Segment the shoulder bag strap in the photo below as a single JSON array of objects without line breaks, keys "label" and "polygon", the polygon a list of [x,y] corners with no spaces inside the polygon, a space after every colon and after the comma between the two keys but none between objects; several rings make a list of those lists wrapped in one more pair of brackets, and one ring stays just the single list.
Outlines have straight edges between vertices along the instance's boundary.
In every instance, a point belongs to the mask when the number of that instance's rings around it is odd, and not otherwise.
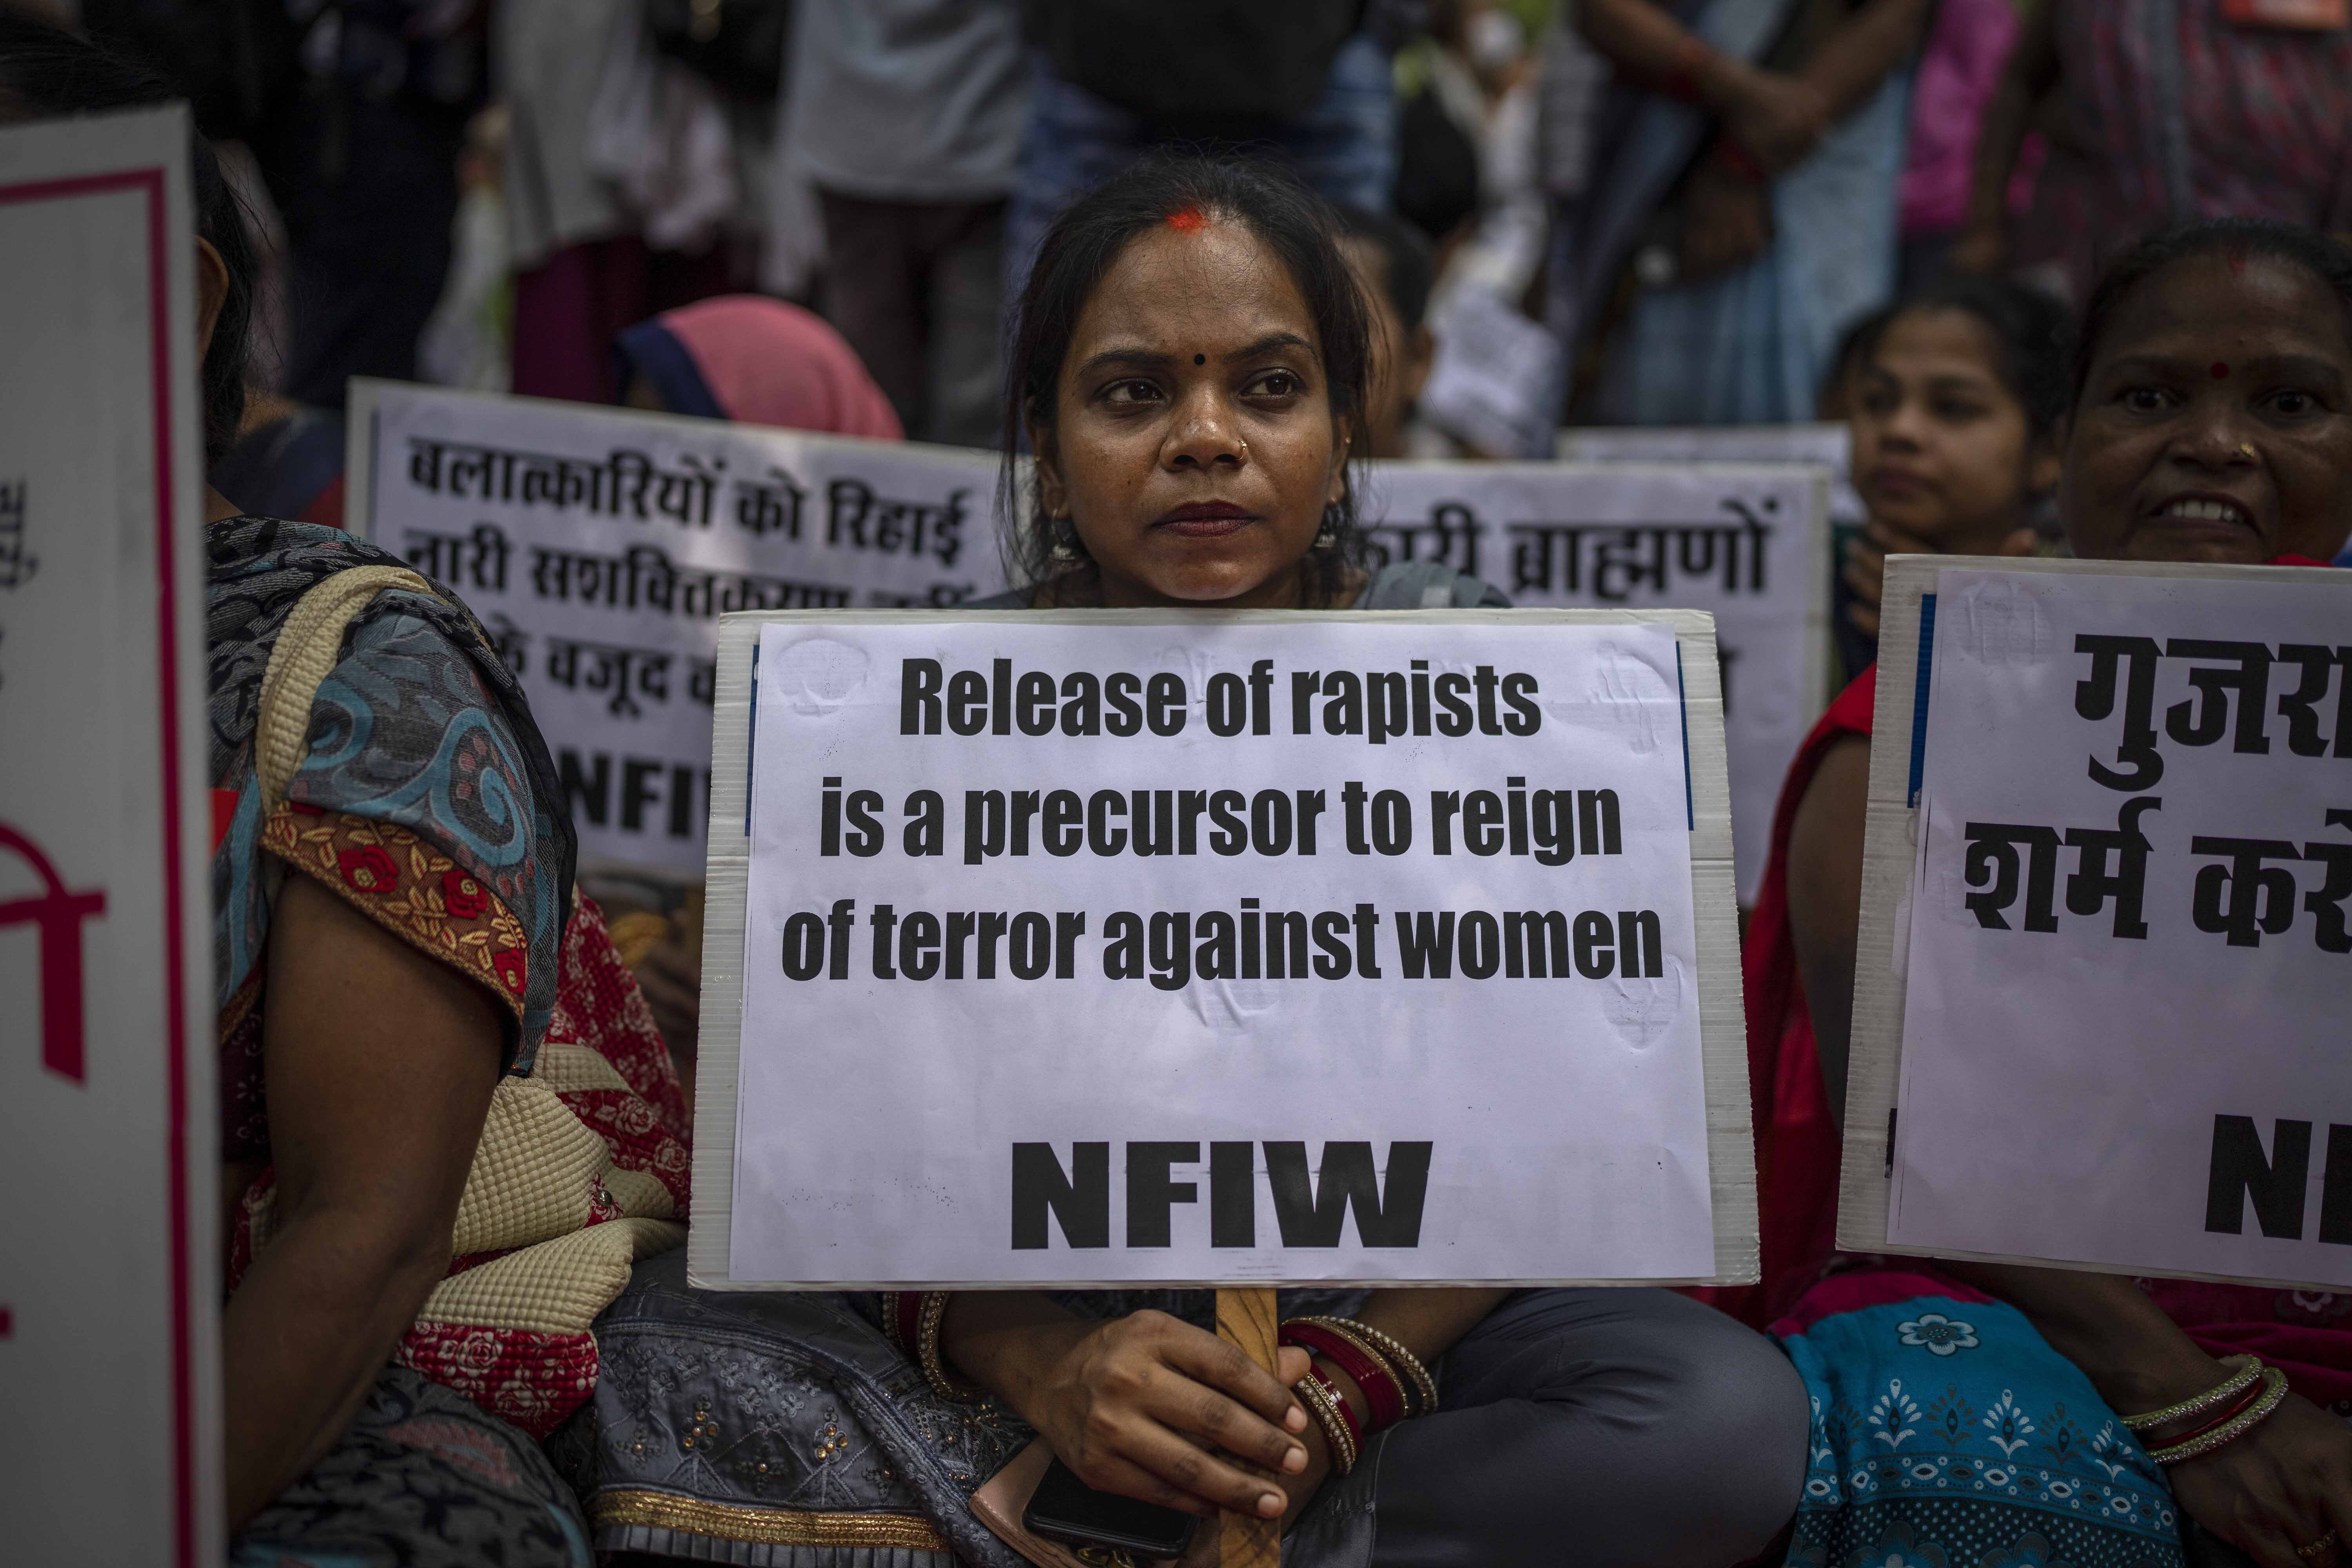
[{"label": "shoulder bag strap", "polygon": [[312,586],[295,605],[275,640],[261,686],[257,720],[255,752],[263,821],[272,816],[308,753],[310,711],[319,688],[341,658],[342,639],[352,621],[383,592],[394,588],[436,597],[427,581],[410,569],[374,563],[341,570]]}]

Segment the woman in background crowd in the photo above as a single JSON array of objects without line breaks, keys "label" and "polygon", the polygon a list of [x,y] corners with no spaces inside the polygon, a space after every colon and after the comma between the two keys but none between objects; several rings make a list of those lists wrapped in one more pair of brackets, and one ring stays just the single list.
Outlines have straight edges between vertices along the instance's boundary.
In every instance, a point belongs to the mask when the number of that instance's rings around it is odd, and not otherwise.
[{"label": "woman in background crowd", "polygon": [[[1832,1250],[1831,1211],[1839,1157],[1836,1117],[1845,1094],[1842,1056],[1826,1079],[1812,1046],[1816,1017],[1843,1038],[1850,989],[1834,976],[1800,975],[1789,928],[1793,881],[1815,871],[1821,862],[1790,855],[1791,823],[1823,756],[1850,737],[1844,761],[1858,768],[1866,763],[1885,553],[2010,554],[2032,549],[2031,511],[2057,481],[2059,433],[2067,394],[2067,326],[2063,313],[2045,297],[2011,283],[1955,279],[1864,322],[1855,331],[1849,384],[1854,481],[1870,520],[1836,583],[1834,632],[1852,682],[1811,733],[1791,768],[1774,819],[1772,854],[1748,931],[1744,967],[1762,1164],[1775,1197],[1764,1206],[1763,1259],[1769,1278]],[[1762,1302],[1760,1288],[1714,1292],[1717,1302],[1760,1325],[1786,1301]],[[1861,818],[1829,822],[1860,847]]]},{"label": "woman in background crowd", "polygon": [[[2281,5],[2245,4],[2245,0],[2045,0],[2026,9],[2025,26],[1983,121],[1963,231],[1951,256],[1954,266],[1989,273],[2011,263],[2057,261],[2078,303],[2105,262],[2164,226],[2202,218],[2262,216],[2346,237],[2352,226],[2352,36],[2342,6]],[[2012,226],[2008,203],[2011,174],[2034,125],[2047,126],[2051,148],[2021,234]]]},{"label": "woman in background crowd", "polygon": [[[1766,1282],[1747,1314],[1781,1336],[1814,1395],[1813,1458],[1792,1563],[1853,1561],[2179,1563],[2182,1534],[2198,1563],[2331,1568],[2352,1560],[2352,1340],[2336,1297],[1957,1261],[1829,1271],[1858,918],[1874,667],[1836,702],[1797,758],[1777,814],[1772,859],[1747,952],[1752,1080],[1773,1111],[1759,1122]],[[2059,482],[2062,522],[2083,559],[2316,564],[2335,555],[2352,531],[2352,256],[2309,230],[2246,219],[2192,226],[2141,246],[2106,276],[2089,305],[2077,347]],[[2233,1375],[2215,1356],[2253,1352],[2284,1370],[2294,1391],[2242,1436],[2160,1472],[2121,1420],[2204,1396]],[[2211,1405],[2145,1429],[2151,1448],[2179,1440],[2212,1416]],[[1867,1424],[1873,1415],[1916,1432],[1898,1460]]]},{"label": "woman in background crowd", "polygon": [[[595,1373],[587,1321],[636,1254],[682,1240],[685,1110],[635,988],[611,957],[593,903],[573,898],[574,839],[551,760],[520,691],[476,619],[445,590],[406,578],[367,593],[336,640],[289,629],[297,608],[354,568],[398,569],[397,558],[327,527],[249,516],[209,490],[205,519],[220,1160],[226,1298],[221,1324],[226,1515],[239,1568],[327,1562],[590,1568],[583,1518],[534,1441],[585,1397]],[[191,144],[196,316],[206,458],[217,463],[240,427],[255,268],[239,208],[208,142]],[[170,89],[64,31],[0,13],[0,124],[163,104]],[[492,1108],[537,1120],[530,1148],[506,1143],[497,1192],[469,1179],[496,1130]]]},{"label": "woman in background crowd", "polygon": [[[728,295],[671,310],[621,331],[613,344],[614,380],[627,406],[781,428],[891,441],[904,438],[891,403],[845,340],[827,321],[797,305],[757,295]],[[607,873],[590,877],[590,889],[610,913],[612,940],[650,1003],[691,1103],[698,1030],[702,889],[635,875]]]},{"label": "woman in background crowd", "polygon": [[1855,331],[1843,385],[1852,438],[1852,475],[1867,516],[1863,534],[1848,542],[1832,593],[1832,627],[1846,679],[1858,676],[1876,658],[1877,608],[1888,553],[2025,554],[2040,542],[2035,524],[2058,479],[2057,429],[2066,397],[2066,314],[2056,302],[2031,289],[2006,281],[1961,278],[1936,284],[1864,321]]},{"label": "woman in background crowd", "polygon": [[627,406],[757,425],[892,441],[904,440],[904,432],[890,402],[847,342],[824,320],[794,304],[757,295],[728,295],[674,309],[625,330],[615,338],[615,378]]},{"label": "woman in background crowd", "polygon": [[1801,420],[1812,407],[1840,331],[1886,298],[1895,279],[1895,186],[1904,154],[1906,61],[1917,44],[1930,6],[1921,0],[1588,0],[1576,8],[1576,27],[1623,81],[1603,108],[1591,186],[1565,217],[1554,244],[1553,325],[1569,343],[1586,342],[1596,376],[1589,393],[1601,422],[1654,425],[1754,424]]},{"label": "woman in background crowd", "polygon": [[[593,1415],[558,1437],[605,1546],[706,1559],[734,1554],[793,1516],[832,1548],[794,1561],[849,1568],[886,1543],[1005,1568],[1020,1561],[965,1500],[1036,1435],[1089,1484],[1209,1519],[1221,1507],[1286,1520],[1291,1564],[1525,1563],[1573,1550],[1588,1564],[1734,1564],[1756,1555],[1789,1521],[1801,1464],[1802,1398],[1785,1363],[1745,1328],[1667,1291],[1650,1289],[1289,1291],[1279,1379],[1209,1331],[1209,1291],[979,1291],[849,1296],[692,1292],[674,1263],[655,1262],[598,1325],[606,1362]],[[983,606],[1368,609],[1501,605],[1499,592],[1433,562],[1370,567],[1349,469],[1365,410],[1368,362],[1363,296],[1322,203],[1286,176],[1247,164],[1155,158],[1114,179],[1065,213],[1039,247],[1011,349],[1006,450],[1024,433],[1036,458],[1013,551],[1022,588]],[[677,1433],[780,1436],[677,1465]],[[860,1469],[822,1465],[835,1445],[874,1457]],[[1215,1531],[1201,1531],[1189,1562],[1213,1556]]]},{"label": "woman in background crowd", "polygon": [[1365,456],[1380,459],[1454,455],[1450,441],[1414,420],[1415,405],[1434,361],[1435,341],[1426,318],[1435,270],[1432,246],[1412,225],[1393,214],[1340,206],[1341,250],[1364,286],[1371,345],[1363,436]]}]

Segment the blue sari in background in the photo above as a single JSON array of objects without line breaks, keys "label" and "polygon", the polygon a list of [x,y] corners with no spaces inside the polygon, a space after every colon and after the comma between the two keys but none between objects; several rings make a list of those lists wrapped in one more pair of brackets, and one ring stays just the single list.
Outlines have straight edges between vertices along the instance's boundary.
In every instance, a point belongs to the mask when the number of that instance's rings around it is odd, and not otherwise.
[{"label": "blue sari in background", "polygon": [[[1785,423],[1813,418],[1817,391],[1845,327],[1890,298],[1896,270],[1897,185],[1905,148],[1910,72],[1891,71],[1871,98],[1837,123],[1813,153],[1770,186],[1773,243],[1757,260],[1706,279],[1639,289],[1606,354],[1592,413],[1601,423],[1667,426]],[[1701,110],[1619,84],[1601,109],[1592,183],[1556,223],[1550,324],[1567,344],[1599,329],[1622,270],[1711,134],[1714,123]],[[1799,8],[1799,0],[1688,0],[1666,8],[1721,52],[1753,61],[1767,54]]]}]

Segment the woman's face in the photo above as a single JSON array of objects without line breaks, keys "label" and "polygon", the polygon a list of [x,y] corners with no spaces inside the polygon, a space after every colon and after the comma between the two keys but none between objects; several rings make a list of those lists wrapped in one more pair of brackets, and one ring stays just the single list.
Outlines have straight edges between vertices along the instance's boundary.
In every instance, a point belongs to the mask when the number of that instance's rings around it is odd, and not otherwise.
[{"label": "woman's face", "polygon": [[1188,227],[1160,226],[1129,245],[1085,305],[1058,377],[1054,427],[1031,429],[1046,513],[1069,518],[1099,570],[1105,605],[1287,605],[1300,602],[1302,563],[1320,528],[1325,507],[1342,496],[1349,431],[1333,415],[1313,317],[1286,268],[1240,225],[1217,219]]},{"label": "woman's face", "polygon": [[1871,516],[1954,553],[1991,552],[2021,522],[2024,501],[2056,481],[2055,452],[2033,439],[2025,411],[1995,373],[1995,341],[1979,320],[1958,309],[1909,310],[1893,320],[1854,379],[1851,419],[1854,483]]},{"label": "woman's face", "polygon": [[2352,531],[2352,338],[2344,307],[2326,283],[2295,265],[2258,258],[2221,255],[2185,259],[2142,283],[2116,312],[2100,344],[2074,415],[2066,447],[2061,507],[2074,552],[2084,558],[2257,563],[2284,552],[2330,560]]}]

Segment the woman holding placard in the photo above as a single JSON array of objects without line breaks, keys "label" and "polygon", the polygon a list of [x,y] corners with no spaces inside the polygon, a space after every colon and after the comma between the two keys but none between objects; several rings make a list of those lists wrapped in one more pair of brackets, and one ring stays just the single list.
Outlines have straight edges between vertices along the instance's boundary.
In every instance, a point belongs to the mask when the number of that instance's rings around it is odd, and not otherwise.
[{"label": "woman holding placard", "polygon": [[1861,535],[1847,541],[1832,592],[1832,629],[1842,670],[1849,680],[1874,661],[1885,555],[1928,552],[1983,555],[2032,553],[2041,542],[2036,523],[2057,483],[2059,424],[2064,410],[2066,310],[2052,298],[2013,281],[1961,277],[1943,280],[1865,320],[1852,333],[1846,380],[1853,482],[1867,519]]},{"label": "woman holding placard", "polygon": [[[1800,756],[1780,805],[1765,904],[1750,934],[1748,1016],[1757,1083],[1780,1085],[1780,1112],[1760,1141],[1768,1279],[1757,1316],[1787,1313],[1774,1326],[1814,1391],[1816,1460],[1798,1523],[1797,1552],[1811,1563],[1887,1546],[1923,1561],[2179,1563],[2182,1538],[2194,1563],[2260,1563],[2276,1568],[2352,1562],[2352,1339],[2341,1297],[1964,1262],[1820,1274],[1831,1247],[1836,1149],[1791,1109],[1830,1085],[1817,1116],[1842,1103],[1861,873],[1874,669],[1839,700]],[[2060,510],[2075,553],[2088,559],[2316,565],[2337,554],[2352,530],[2352,257],[2323,237],[2275,223],[2228,221],[2193,226],[2142,245],[2111,270],[2090,302],[2078,346],[2063,455]]]},{"label": "woman holding placard", "polygon": [[[630,1544],[686,1556],[728,1550],[815,1477],[793,1457],[780,1477],[714,1458],[677,1468],[674,1390],[709,1387],[688,1436],[776,1430],[887,1458],[893,1478],[850,1500],[869,1510],[919,1511],[945,1544],[972,1562],[1013,1561],[964,1502],[1036,1435],[1089,1485],[1208,1519],[1223,1508],[1295,1526],[1285,1557],[1293,1563],[1517,1563],[1572,1554],[1591,1563],[1733,1564],[1763,1552],[1794,1510],[1802,1459],[1802,1393],[1768,1342],[1722,1316],[1662,1289],[1285,1291],[1278,1377],[1209,1330],[1207,1292],[918,1292],[841,1298],[691,1293],[656,1262],[607,1317],[595,1432],[571,1447],[593,1516],[631,1520]],[[1430,563],[1370,567],[1356,524],[1349,458],[1363,405],[1367,359],[1363,303],[1322,204],[1286,175],[1253,165],[1163,159],[1143,164],[1076,204],[1049,234],[1030,276],[1013,346],[1008,434],[1025,437],[1036,458],[1029,526],[1013,548],[1033,587],[982,606],[1441,607],[1503,605],[1487,584]],[[984,1500],[986,1519],[1021,1518],[1018,1498]]]}]

